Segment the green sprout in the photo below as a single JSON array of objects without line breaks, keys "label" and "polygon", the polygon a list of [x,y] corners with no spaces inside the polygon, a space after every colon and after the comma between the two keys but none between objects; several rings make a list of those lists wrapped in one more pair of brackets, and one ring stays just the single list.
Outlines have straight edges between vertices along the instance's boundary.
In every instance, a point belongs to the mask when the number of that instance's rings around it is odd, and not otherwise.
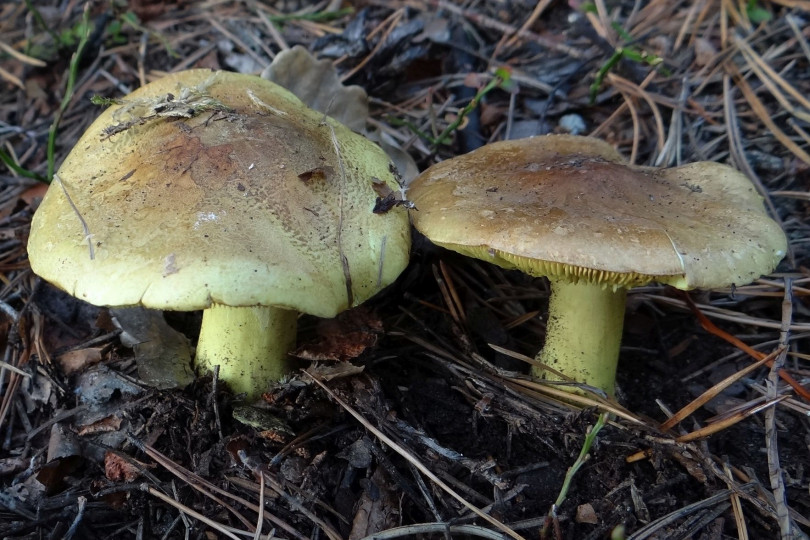
[{"label": "green sprout", "polygon": [[9,169],[18,175],[27,178],[33,179],[39,181],[47,182],[47,180],[44,176],[20,166],[6,151],[0,148],[0,161],[4,163]]},{"label": "green sprout", "polygon": [[65,92],[57,112],[49,129],[49,134],[47,146],[47,182],[51,181],[55,171],[55,154],[56,136],[62,117],[74,95],[75,84],[81,59],[89,39],[91,27],[89,16],[89,3],[85,5],[82,17],[82,24],[83,32],[80,37],[75,51],[70,60],[68,76]]},{"label": "green sprout", "polygon": [[432,136],[419,128],[411,122],[393,117],[388,117],[386,121],[395,126],[402,126],[406,127],[419,137],[429,142],[434,148],[447,143],[453,132],[456,131],[463,122],[465,117],[475,109],[483,98],[494,89],[498,88],[508,91],[512,91],[516,86],[514,82],[511,78],[511,70],[506,67],[499,67],[494,71],[494,76],[485,86],[480,89],[467,105],[462,108],[455,119],[436,137]]},{"label": "green sprout", "polygon": [[612,26],[619,36],[626,44],[615,48],[613,53],[606,63],[602,65],[597,72],[593,82],[589,88],[589,100],[590,104],[594,103],[604,80],[608,73],[622,60],[627,60],[638,63],[645,64],[653,68],[660,68],[662,72],[667,75],[668,71],[663,65],[663,58],[649,52],[633,44],[636,40],[616,22],[612,22]]},{"label": "green sprout", "polygon": [[[48,183],[52,180],[55,169],[55,155],[56,137],[62,117],[73,97],[79,66],[93,28],[86,6],[81,20],[71,27],[58,32],[48,28],[42,16],[30,0],[26,0],[26,4],[38,25],[47,31],[59,48],[75,48],[70,61],[66,88],[58,110],[49,129],[46,153],[47,159],[47,173],[43,175],[20,166],[8,152],[0,148],[0,161],[17,175]],[[121,34],[124,27],[129,26],[136,30],[157,36],[170,56],[177,56],[165,37],[142,26],[138,18],[134,13],[126,11],[108,24],[105,31],[112,43],[126,42],[127,38]],[[94,96],[90,101],[96,105],[108,106],[118,103],[118,100]],[[31,51],[27,52],[35,57],[48,57],[41,50],[38,54]]]},{"label": "green sprout", "polygon": [[295,21],[326,22],[337,19],[353,14],[355,10],[349,7],[332,11],[322,11],[311,13],[300,13],[277,15],[265,15],[266,19],[274,23],[281,23]]},{"label": "green sprout", "polygon": [[133,12],[127,11],[111,21],[109,23],[106,28],[106,32],[109,40],[112,44],[125,44],[129,41],[128,37],[123,34],[124,29],[129,26],[137,30],[141,30],[148,33],[149,31],[141,26],[139,19]]},{"label": "green sprout", "polygon": [[758,24],[772,20],[772,14],[766,9],[759,5],[758,0],[748,0],[745,9],[748,18],[753,24]]},{"label": "green sprout", "polygon": [[511,70],[506,67],[500,67],[495,70],[494,76],[484,87],[480,89],[469,103],[460,110],[455,120],[444,129],[444,131],[434,140],[430,142],[436,147],[446,143],[449,137],[462,123],[465,117],[475,109],[483,98],[494,89],[499,88],[510,91],[515,87],[514,82],[511,78]]},{"label": "green sprout", "polygon": [[608,413],[603,412],[598,418],[596,423],[589,429],[587,433],[578,457],[572,466],[568,469],[558,496],[556,500],[550,509],[540,533],[541,539],[548,538],[549,527],[557,521],[557,509],[562,505],[566,498],[574,477],[579,470],[590,458],[589,452],[596,440],[597,435],[601,429],[605,426],[608,418]]},{"label": "green sprout", "polygon": [[91,103],[96,106],[107,107],[114,105],[118,105],[123,104],[123,100],[117,98],[113,98],[95,95],[90,98]]},{"label": "green sprout", "polygon": [[73,97],[75,85],[81,59],[88,41],[92,27],[89,18],[89,4],[85,4],[81,22],[77,24],[75,28],[81,28],[82,32],[79,36],[77,45],[70,61],[66,88],[59,107],[49,128],[46,152],[47,160],[47,172],[44,176],[19,166],[9,154],[0,148],[0,159],[8,168],[21,176],[34,179],[48,183],[52,180],[55,169],[55,151],[57,131],[63,115]]}]

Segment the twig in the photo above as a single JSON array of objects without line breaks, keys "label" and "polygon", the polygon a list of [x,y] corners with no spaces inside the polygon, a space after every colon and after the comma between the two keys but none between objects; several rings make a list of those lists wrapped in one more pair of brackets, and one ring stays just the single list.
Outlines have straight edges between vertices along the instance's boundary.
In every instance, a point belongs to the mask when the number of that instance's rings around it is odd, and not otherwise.
[{"label": "twig", "polygon": [[67,411],[56,414],[56,415],[40,424],[31,431],[26,434],[26,441],[30,441],[38,434],[51,426],[86,410],[91,407],[87,404],[83,404]]},{"label": "twig", "polygon": [[714,422],[706,426],[677,437],[675,441],[681,443],[689,442],[704,438],[724,430],[734,425],[747,418],[764,410],[770,411],[775,409],[775,406],[789,397],[788,395],[781,395],[771,400],[767,400],[761,403],[757,403],[752,407],[737,412],[730,416]]},{"label": "twig", "polygon": [[160,499],[174,507],[180,511],[206,524],[225,535],[233,540],[242,540],[231,531],[237,531],[241,534],[252,535],[252,532],[244,531],[239,531],[230,527],[227,527],[201,514],[166,495],[148,484],[141,484],[141,490],[146,492]]},{"label": "twig", "polygon": [[260,481],[259,488],[259,510],[258,514],[255,534],[252,540],[260,540],[264,516],[265,494],[265,478],[264,474],[261,474],[259,480]]},{"label": "twig", "polygon": [[[491,29],[507,34],[513,34],[524,39],[529,40],[549,49],[558,51],[574,58],[581,59],[587,54],[576,47],[569,46],[527,30],[517,29],[513,26],[479,13],[473,10],[465,9],[447,0],[426,0],[422,1],[412,0],[406,0],[403,4],[408,5],[429,13],[438,10],[444,10],[467,19],[472,22]],[[390,7],[390,0],[386,0],[383,4]]]},{"label": "twig", "polygon": [[[437,521],[442,521],[442,517],[439,511],[428,487],[425,483],[424,480],[417,469],[411,464],[409,464],[410,471],[414,478],[416,483],[416,485],[423,497],[427,505],[434,517]],[[444,533],[446,540],[449,540],[446,530]]]},{"label": "twig", "polygon": [[[740,496],[736,493],[732,493],[730,497],[732,508],[735,518],[735,523],[737,528],[739,540],[749,540],[745,518],[743,514],[742,502]],[[727,462],[723,462],[723,470],[726,474],[728,478],[728,482],[731,483],[734,481],[730,466]]]},{"label": "twig", "polygon": [[[720,308],[708,304],[694,303],[705,316],[717,319],[729,321],[739,324],[748,325],[775,330],[779,329],[781,325],[779,321],[773,321],[755,317],[736,312],[732,310]],[[641,293],[635,296],[651,300],[655,302],[665,304],[683,309],[689,310],[687,303],[681,299],[668,297],[662,295],[648,294]],[[805,332],[810,331],[810,323],[795,322],[790,325],[790,330],[794,332]]]},{"label": "twig", "polygon": [[[266,485],[276,493],[295,511],[300,513],[319,527],[330,540],[341,540],[340,534],[332,527],[311,511],[294,497],[287,493],[282,485],[270,475],[263,471],[261,467],[251,463],[251,459],[247,456],[245,450],[239,450],[238,455],[243,464],[252,472],[257,475],[264,475]],[[255,491],[260,488],[255,483],[236,477],[226,477],[226,480],[238,486]],[[285,530],[301,540],[306,538],[296,531],[294,531],[285,523]]]},{"label": "twig", "polygon": [[73,202],[72,199],[67,191],[65,186],[60,177],[56,173],[52,177],[54,181],[57,181],[61,187],[64,194],[68,202],[81,223],[85,238],[88,242],[90,260],[94,260],[94,248],[92,240],[92,235],[85,220]]},{"label": "twig", "polygon": [[[793,537],[793,524],[790,518],[787,502],[787,495],[779,456],[778,447],[776,417],[776,407],[768,410],[765,415],[765,434],[769,476],[774,498],[775,510],[782,540],[787,540]],[[792,319],[792,294],[789,278],[786,278],[785,291],[782,307],[782,327],[780,331],[780,344],[786,352],[788,340],[790,323]],[[780,377],[786,354],[779,354],[774,360],[766,382],[767,396],[769,400],[777,399],[778,395]]]},{"label": "twig", "polygon": [[447,533],[454,537],[459,537],[463,535],[467,535],[496,540],[502,540],[506,538],[506,535],[475,525],[452,525],[445,523],[424,523],[398,527],[375,533],[359,540],[386,540],[404,537],[413,538],[419,535],[428,534]]},{"label": "twig", "polygon": [[716,397],[724,390],[752,371],[760,367],[784,351],[780,348],[743,369],[736,372],[713,386],[669,418],[668,420],[661,424],[659,428],[662,432],[666,432],[689,416],[695,411]]},{"label": "twig", "polygon": [[78,510],[76,515],[70,527],[64,536],[64,540],[71,540],[76,533],[81,522],[83,518],[87,501],[87,498],[83,496],[79,496],[77,499]]},{"label": "twig", "polygon": [[[551,3],[551,0],[539,0],[532,13],[518,30],[517,30],[508,38],[504,44],[504,47],[508,49],[513,47],[518,40],[519,35],[528,31]],[[506,38],[506,34],[502,39]],[[500,48],[496,46],[496,50]]]},{"label": "twig", "polygon": [[223,435],[220,414],[218,399],[218,386],[220,366],[218,364],[214,366],[212,381],[211,400],[214,413],[216,426],[220,441],[224,439]]},{"label": "twig", "polygon": [[432,481],[457,501],[480,517],[516,540],[526,540],[522,536],[498,520],[482,511],[470,503],[440,479],[422,463],[398,445],[381,431],[370,423],[361,415],[338,396],[322,382],[310,374],[304,372],[333,399],[350,414],[383,442],[411,463]]},{"label": "twig", "polygon": [[[730,488],[719,492],[703,500],[693,503],[664,516],[646,525],[627,538],[627,540],[641,540],[653,537],[657,531],[681,518],[690,514],[700,509],[710,507],[723,502],[734,492]],[[755,482],[750,482],[740,487],[741,491],[750,489],[755,486]]]},{"label": "twig", "polygon": [[258,508],[246,500],[230,493],[209,482],[202,477],[176,463],[152,447],[133,437],[129,437],[130,442],[178,478],[226,509],[244,524],[249,529],[249,534],[253,533],[253,525],[232,506],[212,493],[213,492],[226,496],[258,513]]},{"label": "twig", "polygon": [[[701,325],[706,331],[723,339],[758,360],[766,355],[752,348],[737,338],[720,329],[711,322],[702,312],[687,293],[684,293],[684,298],[698,319]],[[786,371],[781,367],[777,369],[777,374],[787,383],[792,387],[795,392],[810,403],[810,391],[807,390]],[[790,330],[790,322],[788,321],[786,329],[784,318],[782,324],[782,332],[786,332]],[[771,367],[775,364],[775,359],[766,363]],[[785,293],[788,296],[790,288],[786,286]],[[777,359],[784,356],[778,354]],[[784,351],[788,350],[786,344]]]},{"label": "twig", "polygon": [[638,153],[638,149],[640,141],[640,124],[638,111],[631,96],[630,96],[625,92],[620,90],[624,103],[630,112],[632,124],[633,128],[632,127],[633,136],[630,156],[629,161],[630,164],[636,164]]},{"label": "twig", "polygon": [[438,442],[419,430],[400,420],[395,421],[396,428],[411,437],[417,439],[420,443],[434,452],[450,460],[458,463],[469,470],[473,474],[480,475],[494,486],[500,489],[506,489],[510,487],[510,482],[504,479],[499,474],[489,469],[494,469],[497,464],[493,461],[480,461],[468,458],[453,450],[441,446]]},{"label": "twig", "polygon": [[0,370],[7,369],[21,376],[26,378],[30,378],[31,376],[30,374],[15,366],[0,359]]},{"label": "twig", "polygon": [[806,163],[810,163],[810,154],[795,142],[777,125],[772,116],[745,78],[736,67],[729,69],[733,75],[736,85],[740,90],[750,106],[750,108],[779,142],[794,154],[798,158]]},{"label": "twig", "polygon": [[650,94],[645,89],[629,80],[622,77],[614,73],[610,73],[606,76],[612,84],[623,93],[631,93],[646,101],[653,115],[656,128],[657,138],[657,149],[659,152],[663,150],[666,138],[663,120],[661,113],[656,103]]},{"label": "twig", "polygon": [[[383,27],[386,27],[374,48],[355,66],[346,73],[341,75],[340,80],[344,83],[362,69],[386,43],[387,38],[390,34],[397,26],[405,13],[405,8],[398,8],[382,22],[378,26],[375,31]],[[371,38],[370,33],[366,39]]]}]

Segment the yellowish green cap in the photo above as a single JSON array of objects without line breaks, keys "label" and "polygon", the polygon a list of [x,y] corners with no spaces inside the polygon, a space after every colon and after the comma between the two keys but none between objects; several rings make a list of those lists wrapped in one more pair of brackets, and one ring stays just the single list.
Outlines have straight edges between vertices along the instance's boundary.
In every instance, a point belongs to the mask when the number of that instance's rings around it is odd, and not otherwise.
[{"label": "yellowish green cap", "polygon": [[413,181],[407,194],[418,210],[411,214],[415,227],[431,241],[455,251],[534,275],[572,281],[587,280],[610,286],[630,287],[657,280],[684,289],[743,285],[773,270],[786,253],[787,243],[781,227],[768,216],[753,184],[742,173],[722,164],[703,162],[668,169],[628,165],[610,145],[599,139],[566,135],[552,135],[492,143],[472,152],[432,166]]},{"label": "yellowish green cap", "polygon": [[270,305],[329,317],[366,299],[394,280],[407,264],[410,239],[406,209],[397,206],[384,213],[373,213],[380,184],[400,190],[389,159],[379,147],[327,116],[305,107],[291,92],[255,76],[193,69],[168,76],[137,90],[109,108],[91,125],[65,160],[33,219],[28,249],[33,272],[75,296],[97,305],[134,305],[177,310],[205,309],[214,303],[236,306]]}]

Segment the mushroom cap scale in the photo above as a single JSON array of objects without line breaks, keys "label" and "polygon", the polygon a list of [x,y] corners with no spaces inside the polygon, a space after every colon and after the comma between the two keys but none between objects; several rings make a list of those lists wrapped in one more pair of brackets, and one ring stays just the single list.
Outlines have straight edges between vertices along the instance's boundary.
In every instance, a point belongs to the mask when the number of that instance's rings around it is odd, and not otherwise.
[{"label": "mushroom cap scale", "polygon": [[657,280],[684,289],[707,288],[747,283],[774,269],[786,252],[786,239],[780,227],[767,216],[760,196],[746,176],[725,165],[704,162],[668,169],[628,166],[609,144],[597,139],[564,135],[552,135],[489,144],[471,153],[436,164],[413,181],[407,195],[419,211],[412,214],[415,227],[435,243],[459,252],[534,275],[574,281],[588,279],[610,286],[634,286]]},{"label": "mushroom cap scale", "polygon": [[[205,70],[189,70],[156,81],[128,95],[121,104],[110,107],[90,126],[61,166],[33,220],[28,252],[34,272],[75,296],[98,305],[142,305],[153,308],[181,310],[205,309],[214,303],[236,306],[270,305],[329,317],[369,297],[394,280],[408,262],[409,235],[407,213],[398,207],[384,214],[372,213],[377,196],[374,183],[384,182],[393,190],[400,189],[386,155],[377,146],[332,119],[307,108],[287,90],[257,77]],[[94,250],[90,256],[88,234]]]}]

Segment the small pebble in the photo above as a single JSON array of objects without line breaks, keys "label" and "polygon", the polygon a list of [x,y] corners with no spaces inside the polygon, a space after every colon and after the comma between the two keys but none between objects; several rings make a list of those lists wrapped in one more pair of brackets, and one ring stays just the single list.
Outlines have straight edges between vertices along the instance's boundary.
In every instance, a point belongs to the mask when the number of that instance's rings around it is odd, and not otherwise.
[{"label": "small pebble", "polygon": [[559,121],[559,127],[564,131],[573,135],[578,135],[582,133],[586,130],[586,125],[582,117],[577,114],[568,114],[561,117]]}]

